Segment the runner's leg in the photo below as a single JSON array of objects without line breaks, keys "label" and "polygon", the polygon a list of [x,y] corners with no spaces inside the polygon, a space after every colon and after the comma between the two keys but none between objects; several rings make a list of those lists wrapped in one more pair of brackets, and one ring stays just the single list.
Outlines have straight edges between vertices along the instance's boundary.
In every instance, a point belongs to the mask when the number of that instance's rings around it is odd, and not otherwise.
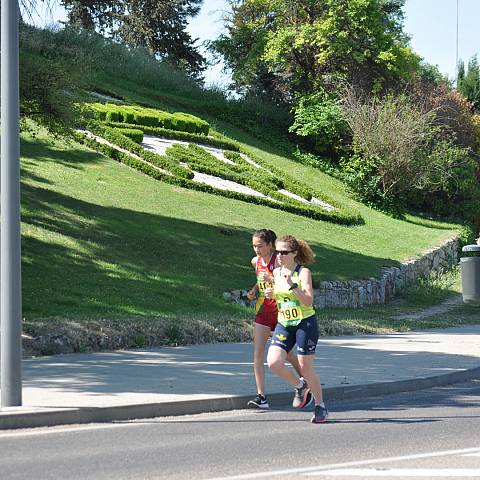
[{"label": "runner's leg", "polygon": [[270,345],[267,356],[267,362],[270,369],[276,374],[294,386],[298,385],[300,381],[298,377],[293,370],[285,366],[285,361],[287,356],[287,352],[280,347],[274,345]]},{"label": "runner's leg", "polygon": [[319,378],[314,369],[314,355],[299,355],[298,358],[300,364],[301,370],[303,376],[307,382],[311,392],[312,392],[315,402],[317,405],[323,402],[323,397],[322,390]]},{"label": "runner's leg", "polygon": [[293,348],[287,355],[287,359],[293,367],[299,376],[302,376],[301,369],[298,358]]},{"label": "runner's leg", "polygon": [[254,325],[254,372],[257,389],[257,393],[265,396],[265,372],[264,367],[265,347],[271,332],[270,327],[256,323]]}]

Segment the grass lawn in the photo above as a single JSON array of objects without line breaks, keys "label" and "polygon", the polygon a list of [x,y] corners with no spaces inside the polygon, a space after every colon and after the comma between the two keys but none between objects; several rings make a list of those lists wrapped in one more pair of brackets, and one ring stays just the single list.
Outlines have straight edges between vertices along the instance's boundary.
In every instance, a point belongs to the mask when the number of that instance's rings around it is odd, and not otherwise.
[{"label": "grass lawn", "polygon": [[[365,226],[347,227],[313,220],[260,206],[181,188],[162,183],[77,145],[66,145],[41,133],[35,138],[24,136],[22,142],[22,203],[23,293],[24,315],[28,320],[52,317],[74,319],[113,319],[160,316],[170,318],[205,316],[212,318],[245,318],[251,314],[242,307],[226,304],[221,297],[224,290],[248,287],[255,280],[249,262],[253,253],[250,246],[251,234],[257,228],[270,227],[280,234],[291,233],[310,242],[317,255],[317,261],[312,268],[315,280],[360,278],[377,275],[381,266],[395,264],[441,242],[453,234],[455,225],[427,222],[412,217],[407,221],[396,220],[355,203],[349,199],[340,183],[316,170],[298,164],[277,154],[266,153],[272,161],[312,185],[319,185],[329,194],[355,204],[365,218]],[[250,148],[259,148],[259,142],[250,139]]]}]

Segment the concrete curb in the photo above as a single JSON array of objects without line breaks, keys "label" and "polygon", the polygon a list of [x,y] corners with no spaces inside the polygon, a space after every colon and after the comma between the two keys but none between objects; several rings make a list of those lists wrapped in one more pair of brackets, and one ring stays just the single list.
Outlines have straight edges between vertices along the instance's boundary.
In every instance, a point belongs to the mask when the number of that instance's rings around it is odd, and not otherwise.
[{"label": "concrete curb", "polygon": [[[41,427],[74,424],[97,423],[159,417],[164,416],[175,416],[244,409],[251,395],[247,396],[228,396],[205,399],[127,405],[108,407],[63,408],[27,409],[30,407],[17,407],[0,411],[0,429],[13,429]],[[457,383],[480,378],[480,367],[437,376],[361,385],[344,386],[324,388],[324,397],[328,401],[356,399],[418,390]],[[269,401],[274,404],[283,406],[290,404],[292,397],[291,392],[269,394]]]}]

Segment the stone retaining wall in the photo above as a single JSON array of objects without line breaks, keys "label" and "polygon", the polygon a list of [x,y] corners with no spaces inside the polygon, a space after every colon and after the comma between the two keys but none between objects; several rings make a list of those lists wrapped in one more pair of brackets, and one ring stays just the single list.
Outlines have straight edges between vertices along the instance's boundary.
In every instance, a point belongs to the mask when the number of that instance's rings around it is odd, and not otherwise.
[{"label": "stone retaining wall", "polygon": [[[320,287],[314,290],[314,306],[318,309],[330,307],[360,308],[366,305],[377,304],[382,304],[391,299],[408,284],[419,278],[428,276],[431,272],[448,269],[458,264],[459,258],[460,240],[457,236],[448,240],[438,247],[427,251],[420,257],[403,262],[397,267],[384,267],[379,278],[372,277],[367,279],[343,281],[324,281],[320,283]],[[255,304],[247,299],[247,290],[236,290],[229,292],[224,292],[223,297],[226,301],[232,301],[249,306]]]}]

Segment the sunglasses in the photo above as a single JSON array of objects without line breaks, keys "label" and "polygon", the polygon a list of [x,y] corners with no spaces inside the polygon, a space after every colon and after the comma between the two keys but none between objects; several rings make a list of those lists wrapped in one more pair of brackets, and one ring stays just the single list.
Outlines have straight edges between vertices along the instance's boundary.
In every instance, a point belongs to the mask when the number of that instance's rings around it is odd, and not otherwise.
[{"label": "sunglasses", "polygon": [[293,253],[293,251],[285,250],[276,250],[276,253],[283,256],[288,254]]}]

